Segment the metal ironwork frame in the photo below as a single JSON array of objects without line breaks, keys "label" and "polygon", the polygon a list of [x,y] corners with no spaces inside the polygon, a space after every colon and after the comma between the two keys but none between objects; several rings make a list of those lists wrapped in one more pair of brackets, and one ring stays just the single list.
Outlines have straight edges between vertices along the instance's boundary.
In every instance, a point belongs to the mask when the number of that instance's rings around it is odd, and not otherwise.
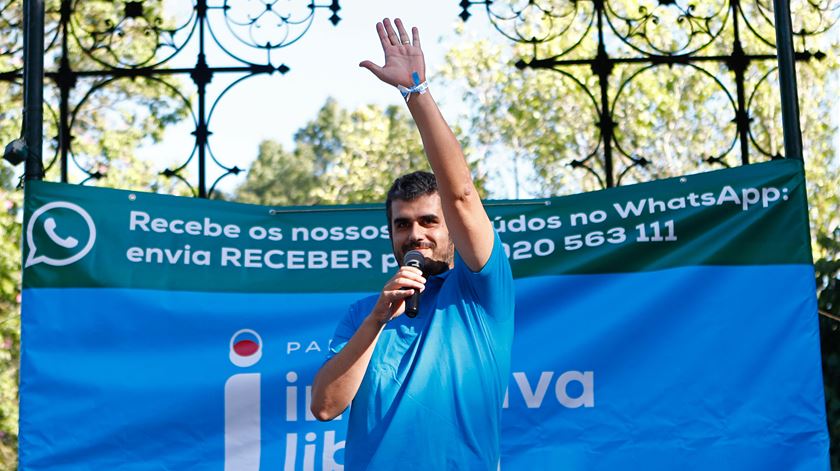
[{"label": "metal ironwork frame", "polygon": [[[834,0],[806,3],[820,21],[792,32],[787,0],[774,0],[774,10],[766,0],[751,0],[751,7],[759,18],[749,18],[744,12],[745,0],[716,0],[722,8],[703,15],[694,4],[678,0],[641,1],[637,12],[623,11],[616,0],[535,0],[512,2],[460,0],[462,20],[467,21],[472,6],[483,5],[493,26],[510,40],[532,46],[533,54],[516,62],[518,68],[551,69],[575,81],[589,97],[596,110],[600,149],[569,164],[594,174],[605,188],[621,184],[621,179],[631,168],[649,165],[651,158],[625,151],[614,138],[616,125],[613,115],[617,95],[639,74],[653,67],[683,65],[709,76],[725,93],[734,111],[736,131],[731,147],[721,154],[706,156],[708,163],[726,165],[725,157],[738,146],[742,165],[751,162],[750,144],[767,158],[783,158],[781,153],[772,154],[759,146],[750,128],[750,106],[756,89],[750,94],[745,87],[745,70],[752,63],[779,60],[786,155],[801,158],[801,139],[798,127],[794,62],[824,58],[824,53],[805,50],[806,39],[829,29],[838,20],[830,15],[838,9]],[[215,157],[209,142],[211,117],[221,97],[244,80],[255,75],[289,72],[289,67],[272,59],[276,50],[293,44],[308,31],[317,9],[331,10],[330,22],[338,24],[339,0],[309,1],[303,5],[307,13],[298,17],[278,13],[278,0],[236,2],[229,0],[192,0],[191,16],[177,25],[166,27],[150,2],[121,0],[110,2],[121,14],[93,26],[77,16],[82,0],[61,0],[57,11],[47,12],[59,18],[47,31],[48,49],[61,49],[56,69],[45,74],[59,88],[59,110],[48,109],[57,125],[56,152],[46,167],[60,164],[60,181],[68,181],[68,167],[72,161],[88,180],[103,177],[101,169],[81,166],[73,152],[73,124],[89,96],[117,79],[141,77],[163,83],[193,112],[195,145],[184,163],[160,172],[165,176],[182,180],[197,196],[208,197],[222,178],[242,172],[237,165],[226,165]],[[589,11],[584,33],[597,35],[598,47],[594,57],[573,57],[583,41],[584,35],[565,50],[547,57],[539,55],[540,47],[571,31],[571,23],[583,8]],[[154,46],[146,57],[127,56],[116,47],[129,22],[143,23],[143,33],[155,37]],[[677,11],[676,19],[686,30],[685,43],[670,48],[661,46],[650,31],[662,19],[661,10]],[[761,35],[759,21],[771,24],[773,15],[777,24],[775,41],[784,46],[775,54],[745,53],[741,38],[748,33],[771,48],[776,48],[773,39]],[[243,59],[218,37],[225,28],[244,47],[265,52],[265,62]],[[286,31],[275,39],[259,42],[254,31],[264,17],[274,18]],[[204,51],[210,40],[240,65],[218,66],[208,64]],[[617,86],[618,94],[611,97],[609,92],[616,65],[637,63],[641,68]],[[206,89],[214,75],[229,74],[240,76],[210,102]],[[197,89],[196,104],[164,79],[174,76],[190,77]],[[735,90],[730,90],[703,66],[710,63],[724,63],[734,77]],[[598,91],[588,90],[568,69],[580,65],[588,66],[598,81]],[[198,50],[193,67],[169,67],[176,57],[185,56],[185,45],[197,36]],[[728,24],[734,30],[728,54],[709,53]],[[69,57],[71,45],[100,67],[75,70]],[[78,89],[78,79],[94,79],[94,84],[76,103],[71,103],[70,92]],[[232,14],[244,3],[258,4],[261,11],[240,21]],[[208,157],[223,173],[207,187]],[[609,41],[616,41],[637,54],[616,55],[610,51]],[[195,158],[199,173],[192,185],[184,172]],[[0,80],[20,81],[21,70],[0,72]],[[550,25],[541,35],[528,25],[536,20]],[[621,172],[614,169],[616,156],[631,162]],[[8,8],[18,0],[0,0],[0,20]],[[28,119],[39,118],[34,106],[25,104]],[[26,8],[32,5],[43,7],[43,0],[25,0]],[[31,143],[30,153],[34,158],[41,146]],[[793,38],[801,41],[801,51],[793,51]],[[501,14],[497,10],[500,5],[514,5]],[[34,166],[25,175],[41,175]],[[35,132],[35,126],[26,125],[23,132]],[[600,151],[602,160],[592,166]],[[27,32],[35,26],[26,22]],[[38,143],[37,135],[27,139]],[[766,81],[772,70],[760,80]]]},{"label": "metal ironwork frame", "polygon": [[[43,0],[25,0],[24,5],[26,29],[24,33],[24,44],[23,48],[25,57],[24,80],[24,98],[23,127],[24,151],[26,155],[24,175],[26,179],[43,179],[43,163],[40,144],[43,140],[42,113],[43,91],[43,51],[44,47],[43,26],[43,19],[44,5]],[[31,147],[27,143],[38,143]]]},{"label": "metal ironwork frame", "polygon": [[[805,49],[808,38],[824,32],[836,24],[838,7],[833,1],[807,2],[806,6],[818,21],[814,27],[803,25],[797,32],[791,29],[789,2],[785,0],[752,0],[751,8],[760,18],[752,18],[743,12],[747,0],[721,0],[710,2],[721,7],[701,14],[693,2],[677,0],[639,1],[637,11],[624,10],[618,0],[536,0],[504,2],[489,0],[460,0],[461,18],[465,23],[471,16],[470,8],[482,5],[492,25],[499,33],[515,43],[528,45],[533,53],[515,62],[518,69],[550,69],[575,82],[588,96],[596,110],[599,147],[588,156],[571,159],[569,165],[591,172],[604,188],[620,185],[622,177],[634,167],[650,165],[652,156],[635,155],[624,150],[615,138],[614,106],[622,91],[639,74],[654,67],[679,65],[689,67],[713,80],[726,94],[734,112],[736,135],[729,148],[719,155],[704,156],[707,163],[728,166],[724,158],[737,147],[740,151],[740,164],[748,164],[755,156],[750,156],[750,142],[758,153],[772,159],[785,158],[781,153],[772,154],[759,146],[750,130],[750,106],[758,85],[750,95],[745,84],[745,70],[753,62],[779,61],[784,128],[785,152],[791,158],[802,158],[796,91],[794,61],[809,61],[826,57],[822,51],[811,52]],[[745,34],[750,34],[768,48],[775,49],[774,39],[763,36],[759,26],[773,26],[773,10],[775,10],[776,40],[780,44],[779,53],[747,53],[744,47]],[[655,36],[655,27],[669,19],[675,21],[672,25],[684,29],[682,40],[664,44]],[[724,64],[734,77],[735,91],[731,90],[703,66],[711,63]],[[584,84],[586,80],[575,76],[571,68],[587,65],[597,79],[598,89],[589,91]],[[547,55],[542,52],[560,37],[573,31],[580,35],[570,46]],[[620,64],[636,64],[640,69],[616,85],[613,70]],[[582,52],[582,44],[587,35],[597,36],[597,48],[594,56]],[[719,52],[726,28],[731,28],[731,42],[725,55]],[[616,155],[630,162],[620,173],[615,170]],[[793,37],[800,41],[802,50],[793,52]],[[774,68],[758,81],[766,81]],[[616,49],[623,48],[621,53],[609,52]],[[599,153],[602,160],[594,165]],[[618,90],[613,96],[609,90]]]},{"label": "metal ironwork frame", "polygon": [[[307,33],[318,10],[329,10],[328,20],[335,26],[339,23],[340,0],[294,0],[290,1],[268,0],[193,0],[190,17],[168,27],[160,15],[161,1],[140,1],[86,2],[82,0],[60,0],[58,11],[46,10],[47,17],[57,17],[57,21],[46,28],[47,50],[59,49],[57,67],[43,74],[58,87],[58,110],[54,117],[58,130],[56,153],[46,165],[47,170],[58,162],[61,182],[68,182],[70,163],[74,164],[86,177],[82,182],[103,177],[104,173],[98,168],[88,168],[80,164],[73,152],[73,125],[90,96],[119,78],[142,78],[158,82],[167,87],[192,113],[195,143],[190,155],[178,166],[164,170],[161,175],[182,180],[197,197],[210,197],[221,179],[242,172],[238,166],[224,164],[213,153],[208,138],[212,134],[210,123],[216,104],[233,88],[252,76],[288,72],[290,67],[276,59],[277,51],[293,44]],[[144,56],[120,41],[129,30],[153,40],[154,45]],[[238,77],[210,101],[207,84],[220,73]],[[178,76],[191,78],[197,93],[196,103],[165,79]],[[234,65],[216,65],[208,63],[207,47],[212,41]],[[84,16],[84,9],[93,3],[112,8],[106,18],[92,19]],[[93,79],[93,86],[83,91],[81,100],[71,103],[71,92],[78,89],[80,79]],[[187,45],[198,49],[191,67],[170,67],[188,54]],[[223,173],[208,186],[207,176],[208,157]],[[70,51],[82,54],[95,67],[75,68]],[[198,179],[191,183],[183,173],[192,160],[197,159]],[[21,79],[21,69],[0,73],[0,80],[15,82]],[[0,0],[0,17],[8,23],[15,21],[2,16],[17,0]],[[243,51],[263,53],[265,60],[259,61],[244,57]],[[35,24],[26,22],[27,34],[39,34]],[[40,37],[44,38],[44,21],[41,17]],[[268,28],[273,28],[270,37],[261,33]],[[38,138],[29,147],[40,149]],[[43,12],[43,0],[25,0],[30,3],[38,1]],[[6,55],[19,51],[0,51]],[[27,102],[25,109],[35,106]]]}]

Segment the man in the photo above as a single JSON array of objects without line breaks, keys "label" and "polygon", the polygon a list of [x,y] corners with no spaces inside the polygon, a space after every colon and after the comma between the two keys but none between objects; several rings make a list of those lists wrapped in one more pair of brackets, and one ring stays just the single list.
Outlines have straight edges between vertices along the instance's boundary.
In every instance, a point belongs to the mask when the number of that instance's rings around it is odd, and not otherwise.
[{"label": "man", "polygon": [[[376,26],[385,54],[384,68],[367,61],[360,63],[385,83],[400,88],[420,133],[434,175],[421,171],[398,178],[389,192],[386,205],[393,251],[399,262],[409,250],[420,250],[426,261],[423,271],[403,265],[385,285],[381,293],[354,303],[336,330],[328,359],[314,379],[312,394],[312,411],[319,420],[330,420],[344,411],[352,401],[344,463],[348,470],[411,469],[427,471],[456,469],[491,470],[498,469],[501,409],[510,369],[510,352],[513,335],[513,281],[505,252],[483,208],[460,146],[426,89],[424,60],[417,27],[410,38],[400,20],[385,20]],[[416,291],[422,292],[419,314],[414,318],[403,316],[406,299]]]}]

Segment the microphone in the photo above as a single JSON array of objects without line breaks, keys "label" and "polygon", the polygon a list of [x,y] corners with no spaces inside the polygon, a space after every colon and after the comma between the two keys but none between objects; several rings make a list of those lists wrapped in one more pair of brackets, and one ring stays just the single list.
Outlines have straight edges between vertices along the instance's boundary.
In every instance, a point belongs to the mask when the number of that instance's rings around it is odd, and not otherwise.
[{"label": "microphone", "polygon": [[[425,259],[422,253],[416,250],[411,250],[405,254],[404,258],[403,265],[417,268],[423,270]],[[416,290],[405,302],[405,314],[410,318],[416,317],[419,311],[420,291]]]}]

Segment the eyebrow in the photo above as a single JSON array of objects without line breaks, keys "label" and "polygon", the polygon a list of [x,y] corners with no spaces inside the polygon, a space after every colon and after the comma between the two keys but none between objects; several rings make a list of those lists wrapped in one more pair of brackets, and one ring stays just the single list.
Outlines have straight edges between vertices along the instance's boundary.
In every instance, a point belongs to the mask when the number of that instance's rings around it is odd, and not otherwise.
[{"label": "eyebrow", "polygon": [[439,221],[439,217],[437,215],[433,214],[428,214],[420,217],[419,219],[424,222],[435,222]]},{"label": "eyebrow", "polygon": [[[434,214],[428,214],[417,217],[417,219],[422,222],[426,223],[435,222],[439,222],[440,218]],[[406,223],[411,221],[411,219],[406,217],[397,217],[393,219],[393,224],[397,224]]]}]

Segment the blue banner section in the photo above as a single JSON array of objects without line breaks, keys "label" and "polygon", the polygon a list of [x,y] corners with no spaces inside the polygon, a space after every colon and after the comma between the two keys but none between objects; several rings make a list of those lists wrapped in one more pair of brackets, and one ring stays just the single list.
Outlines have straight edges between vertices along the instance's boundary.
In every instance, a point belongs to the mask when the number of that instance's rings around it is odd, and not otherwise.
[{"label": "blue banner section", "polygon": [[[517,318],[512,370],[504,413],[502,469],[625,470],[828,470],[828,446],[821,378],[813,267],[803,264],[750,266],[692,266],[638,273],[541,276],[517,279]],[[335,325],[351,302],[369,293],[285,294],[188,292],[109,288],[29,288],[24,291],[23,333],[27,345],[22,358],[20,460],[22,470],[159,469],[222,470],[342,470],[346,415],[326,424],[315,421],[308,413],[309,385],[322,361]]]}]

